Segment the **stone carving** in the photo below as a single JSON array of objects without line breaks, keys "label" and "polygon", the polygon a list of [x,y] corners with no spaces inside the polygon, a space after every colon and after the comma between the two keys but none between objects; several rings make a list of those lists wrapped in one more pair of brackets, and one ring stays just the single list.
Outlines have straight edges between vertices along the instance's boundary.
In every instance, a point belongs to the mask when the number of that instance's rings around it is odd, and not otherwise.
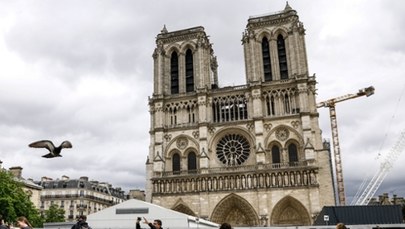
[{"label": "stone carving", "polygon": [[164,137],[166,141],[170,141],[172,137],[172,135],[170,134],[165,134]]},{"label": "stone carving", "polygon": [[182,150],[186,148],[188,145],[188,139],[185,137],[179,137],[176,142],[177,147]]},{"label": "stone carving", "polygon": [[198,139],[199,137],[199,131],[193,131],[192,134],[195,139]]},{"label": "stone carving", "polygon": [[215,127],[208,127],[208,131],[212,136],[215,132]]},{"label": "stone carving", "polygon": [[288,139],[289,135],[289,131],[288,129],[284,127],[281,127],[277,129],[275,135],[276,133],[276,138],[281,141],[284,141]]},{"label": "stone carving", "polygon": [[272,126],[273,125],[269,123],[266,123],[265,125],[264,123],[264,127],[267,132],[271,130]]},{"label": "stone carving", "polygon": [[249,123],[247,124],[246,125],[247,129],[251,132],[255,131],[254,130],[254,123]]},{"label": "stone carving", "polygon": [[300,123],[299,121],[292,121],[291,124],[295,129],[297,129]]}]

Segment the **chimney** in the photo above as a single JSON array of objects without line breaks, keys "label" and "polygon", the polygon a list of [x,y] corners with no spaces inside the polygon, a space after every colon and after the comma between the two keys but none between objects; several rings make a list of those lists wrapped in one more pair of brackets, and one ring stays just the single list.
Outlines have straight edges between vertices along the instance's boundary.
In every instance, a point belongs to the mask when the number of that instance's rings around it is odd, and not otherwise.
[{"label": "chimney", "polygon": [[69,180],[69,177],[65,175],[63,175],[62,178],[63,181]]},{"label": "chimney", "polygon": [[22,176],[22,170],[23,168],[19,166],[14,166],[16,167],[10,167],[9,170],[13,175],[13,176],[17,178],[21,178]]},{"label": "chimney", "polygon": [[49,181],[53,180],[51,179],[53,178],[49,178],[45,176],[44,175],[41,179],[42,182]]},{"label": "chimney", "polygon": [[80,176],[80,180],[88,181],[90,179],[86,176],[82,176],[81,178]]}]

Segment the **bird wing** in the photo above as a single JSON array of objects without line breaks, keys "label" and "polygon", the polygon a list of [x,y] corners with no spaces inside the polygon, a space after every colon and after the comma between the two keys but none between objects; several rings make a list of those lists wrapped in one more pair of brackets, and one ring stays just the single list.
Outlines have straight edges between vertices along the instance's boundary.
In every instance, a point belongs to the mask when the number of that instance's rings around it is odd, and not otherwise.
[{"label": "bird wing", "polygon": [[55,156],[51,153],[49,153],[47,154],[42,156],[42,157],[47,158],[52,158]]},{"label": "bird wing", "polygon": [[61,148],[72,148],[72,146],[71,142],[67,141],[63,141],[61,145]]},{"label": "bird wing", "polygon": [[55,148],[54,144],[51,141],[47,140],[42,140],[34,142],[30,144],[29,143],[29,147],[36,148],[45,148],[49,150],[51,152],[53,152]]}]

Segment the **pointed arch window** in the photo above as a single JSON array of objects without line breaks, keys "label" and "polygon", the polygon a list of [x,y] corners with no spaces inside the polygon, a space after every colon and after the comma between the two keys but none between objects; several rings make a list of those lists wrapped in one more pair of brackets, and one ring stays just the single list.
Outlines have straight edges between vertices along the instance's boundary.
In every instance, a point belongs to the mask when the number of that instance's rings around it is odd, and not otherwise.
[{"label": "pointed arch window", "polygon": [[278,55],[280,71],[280,78],[283,79],[288,79],[288,75],[287,58],[285,45],[285,41],[282,35],[280,33],[277,38],[277,43]]},{"label": "pointed arch window", "polygon": [[191,173],[196,173],[197,167],[197,161],[195,152],[190,152],[188,155],[188,172]]},{"label": "pointed arch window", "polygon": [[267,83],[267,81],[272,81],[272,70],[271,66],[270,49],[269,42],[267,38],[265,36],[262,40],[262,51],[263,65],[264,79]]},{"label": "pointed arch window", "polygon": [[294,166],[297,165],[298,161],[298,153],[296,144],[292,143],[290,145],[289,143],[288,150],[289,160],[290,166]]},{"label": "pointed arch window", "polygon": [[280,150],[278,146],[274,145],[271,150],[272,156],[272,162],[273,164],[277,164],[281,163],[280,152]]},{"label": "pointed arch window", "polygon": [[189,48],[186,52],[186,88],[186,92],[190,92],[194,91],[194,77],[193,60],[193,55],[191,50]]},{"label": "pointed arch window", "polygon": [[172,158],[172,168],[173,174],[180,174],[180,155],[177,153],[175,153]]},{"label": "pointed arch window", "polygon": [[170,65],[171,87],[171,94],[178,94],[179,92],[179,71],[178,56],[177,52],[173,52],[171,56]]}]

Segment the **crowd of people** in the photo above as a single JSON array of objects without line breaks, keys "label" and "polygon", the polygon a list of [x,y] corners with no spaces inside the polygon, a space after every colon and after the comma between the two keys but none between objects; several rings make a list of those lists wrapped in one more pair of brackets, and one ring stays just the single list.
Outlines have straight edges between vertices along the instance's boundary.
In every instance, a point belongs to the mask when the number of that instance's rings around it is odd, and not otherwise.
[{"label": "crowd of people", "polygon": [[[16,227],[20,228],[21,229],[33,229],[32,225],[30,223],[26,217],[22,216],[16,219]],[[13,226],[9,223],[5,224],[4,220],[0,215],[0,229],[11,229],[12,227]]]},{"label": "crowd of people", "polygon": [[[13,228],[12,226],[11,224],[5,224],[4,219],[3,219],[0,214],[0,229],[8,229],[15,228],[26,229],[33,229],[33,227],[26,217],[22,216],[17,218],[16,221],[15,225]],[[91,229],[91,228],[86,221],[87,217],[85,216],[79,216],[77,220],[77,223],[72,226],[71,229]]]},{"label": "crowd of people", "polygon": [[[156,219],[152,222],[154,223],[148,221],[145,217],[142,218],[144,219],[143,223],[148,225],[150,228],[151,229],[163,229],[162,226],[162,221],[158,219]],[[232,229],[231,225],[228,223],[224,223],[220,225],[219,229]],[[140,223],[142,219],[140,218],[142,217],[138,217],[136,221],[136,229],[141,229],[141,227]]]},{"label": "crowd of people", "polygon": [[[78,217],[77,222],[70,228],[73,229],[92,229],[87,222],[86,223],[87,217],[83,215]],[[16,226],[21,229],[33,229],[32,225],[30,223],[26,217],[21,216],[17,218],[16,222]],[[162,226],[162,222],[159,218],[152,221],[154,222],[149,222],[144,216],[143,218],[143,223],[148,225],[151,229],[163,229]],[[0,229],[11,229],[11,225],[9,224],[5,225],[5,223],[2,217],[0,215]],[[220,229],[232,229],[232,226],[228,223],[222,223],[219,228]],[[142,219],[141,217],[138,217],[136,221],[136,229],[142,229],[140,223]],[[347,228],[344,223],[339,223],[336,225],[336,229],[347,229]]]}]

